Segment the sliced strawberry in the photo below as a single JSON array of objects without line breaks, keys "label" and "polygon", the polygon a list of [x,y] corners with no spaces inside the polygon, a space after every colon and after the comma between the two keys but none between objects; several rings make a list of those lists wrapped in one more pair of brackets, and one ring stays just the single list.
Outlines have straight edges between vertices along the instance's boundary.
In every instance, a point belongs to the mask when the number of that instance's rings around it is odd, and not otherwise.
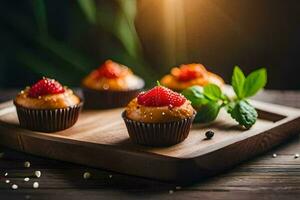
[{"label": "sliced strawberry", "polygon": [[110,79],[114,79],[120,77],[122,73],[122,68],[121,70],[120,64],[117,63],[112,61],[113,60],[106,60],[105,63],[100,66],[97,70],[97,76],[100,77],[104,77]]},{"label": "sliced strawberry", "polygon": [[62,85],[58,82],[53,79],[45,78],[44,78],[40,80],[32,86],[31,87],[29,91],[29,96],[33,98],[36,98],[40,96],[51,94],[57,94],[65,92],[65,91]]},{"label": "sliced strawberry", "polygon": [[141,105],[153,107],[159,107],[163,106],[176,107],[181,106],[186,100],[186,98],[180,94],[173,91],[167,88],[161,86],[157,86],[152,89],[146,92],[140,93],[137,98],[139,104]]},{"label": "sliced strawberry", "polygon": [[188,64],[186,65],[182,65],[178,68],[174,68],[171,73],[178,79],[176,80],[183,81],[188,81],[201,77],[203,77],[206,72],[206,70],[202,65],[198,64]]}]

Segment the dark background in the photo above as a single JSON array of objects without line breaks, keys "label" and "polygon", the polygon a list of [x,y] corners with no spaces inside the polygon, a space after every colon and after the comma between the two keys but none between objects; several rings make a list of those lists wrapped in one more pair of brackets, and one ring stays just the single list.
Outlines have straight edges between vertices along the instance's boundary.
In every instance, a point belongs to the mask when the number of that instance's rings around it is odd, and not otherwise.
[{"label": "dark background", "polygon": [[[149,85],[166,73],[172,67],[182,63],[198,62],[204,64],[209,69],[223,76],[228,83],[234,65],[238,65],[247,73],[259,67],[266,67],[268,71],[268,83],[267,88],[278,89],[300,89],[299,66],[300,48],[300,0],[179,0],[175,1],[165,0],[153,0],[123,1],[109,1],[101,0],[93,1],[96,8],[96,14],[97,22],[90,22],[78,1],[64,0],[41,0],[42,4],[29,1],[5,0],[0,3],[0,88],[17,87],[22,87],[30,84],[43,75],[55,78],[66,84],[77,86],[82,77],[106,59],[111,58],[130,66],[138,74],[144,77]],[[126,4],[128,10],[121,9]],[[135,5],[137,10],[132,9]]]}]

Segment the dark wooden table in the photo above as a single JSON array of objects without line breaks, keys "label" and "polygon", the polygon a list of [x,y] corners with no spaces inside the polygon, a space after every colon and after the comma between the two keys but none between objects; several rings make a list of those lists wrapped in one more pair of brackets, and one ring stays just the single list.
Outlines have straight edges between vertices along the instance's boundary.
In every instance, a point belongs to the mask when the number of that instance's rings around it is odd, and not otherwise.
[{"label": "dark wooden table", "polygon": [[[4,154],[0,160],[0,200],[13,199],[94,199],[229,199],[233,200],[254,199],[300,199],[300,158],[294,158],[296,153],[300,154],[300,136],[297,137],[271,151],[220,175],[189,185],[179,185],[120,174],[104,170],[91,168],[83,166],[38,157],[18,152],[2,147],[0,149]],[[256,99],[300,108],[300,92],[264,91],[257,96]],[[9,99],[15,95],[15,91],[0,91],[0,101],[4,101]],[[41,178],[35,178],[33,174],[35,170],[40,170],[42,174]],[[83,179],[83,173],[87,171],[91,173],[91,178],[87,180]],[[28,169],[24,167],[24,161],[30,161],[31,165]],[[39,182],[39,189],[33,189],[33,182]],[[14,183],[18,185],[18,190],[12,190],[11,187]],[[25,182],[24,177],[29,177],[31,181]],[[277,154],[277,157],[273,157],[272,154]],[[10,183],[5,183],[6,180],[10,180]],[[8,172],[8,177],[3,175]]]}]

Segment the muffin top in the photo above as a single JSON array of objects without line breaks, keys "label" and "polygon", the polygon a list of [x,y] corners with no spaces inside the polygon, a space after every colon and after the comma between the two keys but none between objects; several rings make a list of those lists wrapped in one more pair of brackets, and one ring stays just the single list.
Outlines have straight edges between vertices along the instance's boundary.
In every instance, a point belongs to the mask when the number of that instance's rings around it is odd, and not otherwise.
[{"label": "muffin top", "polygon": [[138,76],[134,75],[132,71],[127,67],[118,63],[114,62],[110,60],[107,60],[97,69],[91,72],[88,76],[83,79],[82,84],[85,87],[90,89],[101,90],[123,91],[130,90],[141,89],[144,85],[144,81],[140,78]]},{"label": "muffin top", "polygon": [[173,91],[162,86],[157,86],[152,89],[146,92],[140,93],[137,98],[135,98],[127,105],[126,110],[126,115],[129,119],[142,122],[149,123],[161,123],[166,122],[179,121],[183,119],[188,118],[194,115],[195,111],[191,105],[190,101],[188,101],[185,97],[180,94]]},{"label": "muffin top", "polygon": [[64,108],[76,105],[80,103],[80,98],[75,95],[71,89],[64,87],[58,82],[53,79],[43,78],[36,83],[30,87],[27,87],[18,94],[14,100],[15,104],[28,108],[37,109],[53,109]]},{"label": "muffin top", "polygon": [[191,86],[195,85],[204,86],[210,83],[216,84],[216,85],[220,86],[224,85],[224,83],[223,79],[219,76],[211,72],[207,71],[203,65],[199,64],[185,64],[178,67],[176,67],[172,68],[171,73],[167,75],[164,76],[161,80],[162,85],[163,85],[169,88],[177,91],[181,91]]}]

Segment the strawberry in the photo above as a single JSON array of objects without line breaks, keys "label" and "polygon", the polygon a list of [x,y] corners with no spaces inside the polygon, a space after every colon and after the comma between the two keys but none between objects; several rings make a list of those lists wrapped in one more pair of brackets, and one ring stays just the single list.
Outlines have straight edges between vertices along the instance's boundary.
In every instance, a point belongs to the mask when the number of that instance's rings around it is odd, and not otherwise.
[{"label": "strawberry", "polygon": [[62,85],[58,82],[53,79],[45,78],[43,78],[33,85],[31,87],[29,90],[29,97],[36,98],[40,96],[51,94],[57,94],[65,92],[65,91]]},{"label": "strawberry", "polygon": [[188,64],[186,65],[182,65],[178,68],[174,68],[171,73],[178,79],[176,80],[183,81],[189,81],[199,77],[205,76],[204,75],[206,71],[204,67],[202,65],[198,64]]},{"label": "strawberry", "polygon": [[163,106],[176,107],[181,106],[186,100],[186,98],[180,94],[162,86],[157,86],[152,89],[146,92],[143,92],[138,95],[137,100],[140,105],[148,106],[153,107],[159,107]]},{"label": "strawberry", "polygon": [[122,73],[122,71],[119,64],[110,60],[108,60],[97,69],[98,77],[106,77],[104,78],[114,79],[120,77]]}]

